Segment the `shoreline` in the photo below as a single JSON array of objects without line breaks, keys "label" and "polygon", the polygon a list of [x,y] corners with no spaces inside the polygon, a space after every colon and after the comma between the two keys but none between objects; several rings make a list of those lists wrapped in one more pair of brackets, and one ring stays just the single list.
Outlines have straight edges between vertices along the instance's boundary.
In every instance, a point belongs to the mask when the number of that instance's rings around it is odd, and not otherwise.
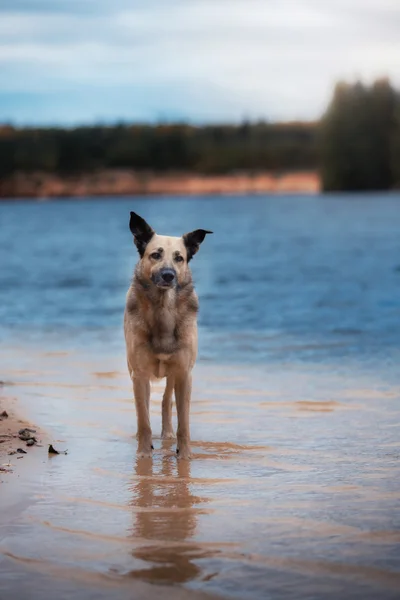
[{"label": "shoreline", "polygon": [[117,169],[72,175],[64,175],[39,172],[16,172],[11,176],[0,180],[0,199],[23,197],[41,199],[63,197],[153,195],[188,195],[286,193],[311,193],[316,194],[321,191],[321,181],[317,171],[255,172],[239,172],[222,175],[204,175],[192,173],[172,173],[158,174],[150,172],[140,172],[128,169]]},{"label": "shoreline", "polygon": [[[15,410],[16,398],[0,395],[0,486],[9,481],[8,477],[16,472],[18,466],[22,463],[24,458],[31,458],[31,455],[36,454],[35,446],[44,449],[46,444],[47,439],[43,431],[27,419],[25,419]],[[29,428],[34,431],[33,435],[37,438],[39,443],[31,447],[27,446],[26,441],[21,440],[18,435],[19,430]],[[2,384],[0,389],[4,389],[4,384]],[[17,451],[22,449],[24,452]]]}]

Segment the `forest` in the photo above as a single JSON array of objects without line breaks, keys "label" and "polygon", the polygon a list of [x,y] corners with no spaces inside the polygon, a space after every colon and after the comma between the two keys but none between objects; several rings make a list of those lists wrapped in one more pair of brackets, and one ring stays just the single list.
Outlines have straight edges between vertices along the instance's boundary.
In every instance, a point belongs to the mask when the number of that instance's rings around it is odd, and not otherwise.
[{"label": "forest", "polygon": [[251,172],[290,172],[315,170],[320,173],[322,191],[388,190],[400,185],[400,95],[385,78],[367,86],[361,83],[349,84],[341,82],[336,85],[331,102],[318,122],[270,123],[266,122],[196,126],[183,123],[101,125],[71,128],[20,128],[7,124],[0,126],[0,180],[10,178],[16,173],[56,173],[60,175],[91,173],[109,169],[130,169],[139,172],[187,172],[206,175],[227,174],[240,171]]}]

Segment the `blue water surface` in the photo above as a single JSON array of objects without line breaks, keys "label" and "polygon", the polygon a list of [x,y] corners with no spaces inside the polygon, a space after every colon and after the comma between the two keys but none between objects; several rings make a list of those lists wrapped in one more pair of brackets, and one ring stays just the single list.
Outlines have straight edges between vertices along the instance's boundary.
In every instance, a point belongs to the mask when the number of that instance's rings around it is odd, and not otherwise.
[{"label": "blue water surface", "polygon": [[191,263],[200,300],[200,359],[224,362],[258,362],[288,359],[323,361],[350,357],[370,361],[393,359],[400,345],[400,194],[372,194],[367,195],[192,197],[73,199],[45,202],[7,201],[0,203],[0,336],[16,341],[42,339],[43,333],[56,344],[61,334],[64,344],[120,348],[124,345],[121,326],[126,292],[137,257],[128,226],[130,209],[138,212],[161,234],[179,235],[196,227],[214,230]]}]

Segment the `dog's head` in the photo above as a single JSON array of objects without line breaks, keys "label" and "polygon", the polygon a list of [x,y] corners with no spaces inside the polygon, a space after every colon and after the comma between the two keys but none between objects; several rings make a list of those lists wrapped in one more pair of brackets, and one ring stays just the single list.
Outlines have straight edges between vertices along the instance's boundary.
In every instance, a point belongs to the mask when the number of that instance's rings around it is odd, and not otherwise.
[{"label": "dog's head", "polygon": [[185,234],[181,237],[162,236],[155,233],[145,220],[135,213],[130,212],[130,228],[141,259],[141,273],[144,278],[162,289],[168,289],[181,284],[187,279],[188,263],[197,252],[206,235],[213,232],[201,229]]}]

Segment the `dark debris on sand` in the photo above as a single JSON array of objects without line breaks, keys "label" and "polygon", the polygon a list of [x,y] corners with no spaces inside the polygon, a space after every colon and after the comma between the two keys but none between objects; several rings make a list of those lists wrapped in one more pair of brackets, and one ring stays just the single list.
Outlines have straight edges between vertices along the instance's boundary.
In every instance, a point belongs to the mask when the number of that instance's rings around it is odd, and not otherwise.
[{"label": "dark debris on sand", "polygon": [[54,448],[52,444],[50,444],[48,449],[48,453],[51,454],[67,454],[67,450],[63,451],[59,451]]},{"label": "dark debris on sand", "polygon": [[27,446],[32,446],[37,443],[37,440],[33,433],[36,433],[36,430],[28,428],[24,428],[19,430],[18,435],[19,439],[26,442]]}]

